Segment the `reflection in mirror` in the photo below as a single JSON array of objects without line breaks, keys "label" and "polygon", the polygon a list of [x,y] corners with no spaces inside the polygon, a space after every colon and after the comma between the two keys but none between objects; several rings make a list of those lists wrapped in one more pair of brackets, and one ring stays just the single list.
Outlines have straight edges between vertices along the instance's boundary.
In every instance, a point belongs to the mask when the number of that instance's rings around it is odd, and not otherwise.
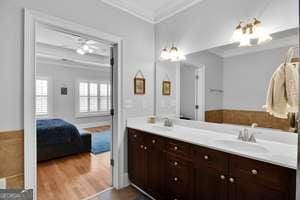
[{"label": "reflection in mirror", "polygon": [[183,119],[196,120],[217,123],[221,123],[243,125],[249,126],[255,123],[260,127],[278,129],[286,131],[295,131],[295,114],[288,114],[293,117],[278,118],[269,114],[264,107],[266,103],[268,89],[273,74],[284,61],[287,55],[289,48],[293,47],[294,54],[288,56],[288,62],[294,62],[294,67],[298,69],[299,63],[296,58],[299,54],[298,41],[298,32],[296,28],[289,30],[272,34],[273,41],[259,45],[253,45],[249,47],[240,47],[236,44],[232,44],[218,47],[194,53],[187,55],[185,61],[180,63],[180,117]]}]

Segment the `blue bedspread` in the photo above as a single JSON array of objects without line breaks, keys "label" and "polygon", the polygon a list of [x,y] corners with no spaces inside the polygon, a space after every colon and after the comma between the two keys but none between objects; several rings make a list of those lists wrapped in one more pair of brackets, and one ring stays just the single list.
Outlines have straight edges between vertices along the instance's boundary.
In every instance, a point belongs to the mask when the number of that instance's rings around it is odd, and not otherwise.
[{"label": "blue bedspread", "polygon": [[80,135],[76,127],[73,125],[61,119],[44,119],[40,120],[37,120],[36,124],[37,128],[37,146],[51,145],[56,144],[74,144],[79,146],[77,147],[82,147],[82,143]]}]

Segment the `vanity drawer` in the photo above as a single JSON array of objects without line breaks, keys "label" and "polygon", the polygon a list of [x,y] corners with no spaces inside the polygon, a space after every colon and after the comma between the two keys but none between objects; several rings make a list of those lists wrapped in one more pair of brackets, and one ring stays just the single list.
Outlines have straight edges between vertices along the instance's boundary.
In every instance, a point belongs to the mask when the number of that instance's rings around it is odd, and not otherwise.
[{"label": "vanity drawer", "polygon": [[160,149],[163,153],[162,149],[163,151],[164,143],[164,138],[161,137],[156,135],[151,134],[147,134],[146,136],[146,140],[147,146],[151,147],[149,148],[153,148]]},{"label": "vanity drawer", "polygon": [[143,135],[143,133],[137,130],[133,129],[128,129],[128,136],[129,138],[134,140],[141,139]]},{"label": "vanity drawer", "polygon": [[235,156],[232,155],[230,161],[230,176],[236,179],[240,178],[245,180],[254,180],[258,181],[262,184],[269,186],[280,187],[284,186],[289,185],[289,183],[293,181],[293,179],[294,175],[293,170],[286,168],[254,160],[246,158]]},{"label": "vanity drawer", "polygon": [[192,149],[194,161],[198,164],[195,166],[199,166],[199,167],[203,166],[208,167],[225,172],[228,172],[228,170],[229,156],[225,153],[218,151],[206,148],[195,146]]},{"label": "vanity drawer", "polygon": [[181,157],[175,156],[169,153],[166,153],[166,163],[165,165],[166,169],[166,173],[170,173],[174,174],[178,173],[181,174],[186,175],[188,174],[189,166],[190,166],[189,162],[182,159]]},{"label": "vanity drawer", "polygon": [[166,151],[168,152],[175,153],[177,155],[184,156],[182,157],[189,158],[190,156],[190,145],[187,143],[182,142],[174,140],[168,139],[166,143]]}]

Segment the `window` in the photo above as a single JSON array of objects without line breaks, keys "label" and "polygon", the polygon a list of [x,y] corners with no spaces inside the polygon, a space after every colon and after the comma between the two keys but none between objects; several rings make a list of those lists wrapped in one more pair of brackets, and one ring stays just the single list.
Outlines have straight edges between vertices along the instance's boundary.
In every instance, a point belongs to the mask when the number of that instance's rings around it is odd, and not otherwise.
[{"label": "window", "polygon": [[36,115],[39,116],[47,116],[49,113],[49,107],[48,92],[48,80],[44,79],[37,79],[36,82]]},{"label": "window", "polygon": [[109,113],[111,106],[111,104],[110,85],[108,81],[99,83],[95,82],[81,81],[83,82],[79,82],[79,93],[78,98],[79,102],[78,104],[79,108],[77,108],[80,112],[76,114],[80,117],[81,116],[108,114]]}]

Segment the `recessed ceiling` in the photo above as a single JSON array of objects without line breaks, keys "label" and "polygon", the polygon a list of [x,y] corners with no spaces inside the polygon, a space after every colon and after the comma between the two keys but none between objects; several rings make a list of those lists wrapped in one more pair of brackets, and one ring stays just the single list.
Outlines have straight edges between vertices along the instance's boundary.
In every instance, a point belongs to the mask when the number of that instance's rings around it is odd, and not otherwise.
[{"label": "recessed ceiling", "polygon": [[147,21],[151,23],[157,23],[174,15],[179,12],[184,10],[204,0],[101,0],[104,2],[110,5],[118,8],[131,14]]}]

